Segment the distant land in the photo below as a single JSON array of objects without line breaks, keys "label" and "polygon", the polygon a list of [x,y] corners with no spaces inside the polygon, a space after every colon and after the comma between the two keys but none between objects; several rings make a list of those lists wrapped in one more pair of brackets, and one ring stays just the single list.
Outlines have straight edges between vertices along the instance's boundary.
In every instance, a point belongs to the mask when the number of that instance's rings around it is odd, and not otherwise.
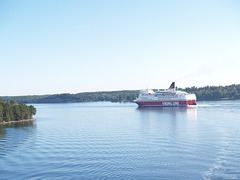
[{"label": "distant land", "polygon": [[[65,103],[88,102],[106,101],[117,102],[131,102],[139,96],[139,90],[124,90],[122,91],[115,91],[93,92],[86,92],[74,94],[66,93],[62,94],[46,95],[39,95],[17,96],[0,96],[5,101],[10,102],[13,100],[24,103]],[[226,86],[215,86],[195,87],[195,86],[188,88],[177,88],[178,90],[182,90],[191,93],[195,93],[198,101],[205,100],[213,100],[236,99],[240,99],[240,84],[234,84]]]}]

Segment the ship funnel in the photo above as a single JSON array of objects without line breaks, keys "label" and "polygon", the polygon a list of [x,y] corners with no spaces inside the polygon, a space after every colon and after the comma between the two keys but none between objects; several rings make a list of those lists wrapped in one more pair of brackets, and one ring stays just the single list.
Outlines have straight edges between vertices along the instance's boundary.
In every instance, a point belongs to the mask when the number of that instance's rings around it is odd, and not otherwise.
[{"label": "ship funnel", "polygon": [[170,89],[175,89],[175,82],[172,82],[172,83],[169,88]]}]

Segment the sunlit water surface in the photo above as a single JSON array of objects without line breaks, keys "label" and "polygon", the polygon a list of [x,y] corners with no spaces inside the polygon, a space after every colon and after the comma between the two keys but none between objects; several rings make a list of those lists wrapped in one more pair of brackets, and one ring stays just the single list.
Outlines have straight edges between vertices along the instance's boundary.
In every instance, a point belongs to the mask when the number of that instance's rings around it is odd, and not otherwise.
[{"label": "sunlit water surface", "polygon": [[112,103],[108,102],[64,104],[34,104],[38,111],[35,122],[20,124],[0,126],[0,179],[240,179],[240,100],[234,101],[217,101],[199,102],[199,107],[173,107],[151,108],[138,108],[134,103]]}]

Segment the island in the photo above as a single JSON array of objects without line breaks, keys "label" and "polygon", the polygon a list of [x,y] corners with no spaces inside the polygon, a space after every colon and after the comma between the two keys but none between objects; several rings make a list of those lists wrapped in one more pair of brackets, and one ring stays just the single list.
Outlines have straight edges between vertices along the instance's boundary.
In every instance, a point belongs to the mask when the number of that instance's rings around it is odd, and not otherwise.
[{"label": "island", "polygon": [[12,101],[9,103],[2,100],[4,99],[0,99],[0,124],[2,124],[18,122],[32,121],[35,120],[32,116],[36,114],[36,109],[35,107],[31,105],[29,106],[23,103],[18,103],[14,100],[10,100]]}]

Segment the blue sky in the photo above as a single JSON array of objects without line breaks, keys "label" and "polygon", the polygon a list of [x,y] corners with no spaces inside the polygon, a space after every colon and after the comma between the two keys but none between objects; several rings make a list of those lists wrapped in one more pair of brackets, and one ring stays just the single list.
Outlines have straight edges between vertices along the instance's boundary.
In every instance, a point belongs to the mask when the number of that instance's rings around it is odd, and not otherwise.
[{"label": "blue sky", "polygon": [[73,93],[91,91],[99,91],[152,88],[167,88],[172,81],[176,81],[176,85],[180,87],[216,85],[240,84],[240,1],[225,0],[197,1],[187,1],[135,0],[103,0],[75,1],[47,0],[29,1],[0,0],[0,58],[1,68],[0,72],[1,80],[0,96],[9,95],[49,94],[62,93]]}]

